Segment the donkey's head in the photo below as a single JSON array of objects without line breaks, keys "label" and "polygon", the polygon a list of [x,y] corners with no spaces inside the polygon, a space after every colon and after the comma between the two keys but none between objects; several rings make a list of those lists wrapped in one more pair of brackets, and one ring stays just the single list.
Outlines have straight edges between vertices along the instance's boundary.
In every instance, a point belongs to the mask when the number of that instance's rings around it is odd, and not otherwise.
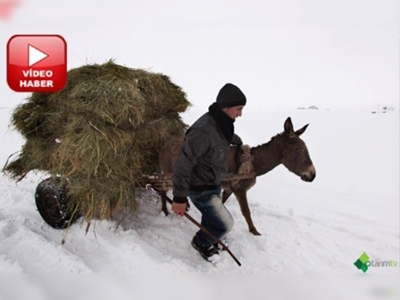
[{"label": "donkey's head", "polygon": [[290,171],[294,173],[299,176],[303,180],[309,182],[313,181],[316,175],[316,171],[314,166],[312,162],[306,145],[300,137],[300,135],[304,133],[308,126],[308,124],[296,131],[294,131],[292,122],[290,117],[285,120],[284,126],[284,131],[283,135],[284,139],[284,144],[282,156],[282,164]]}]

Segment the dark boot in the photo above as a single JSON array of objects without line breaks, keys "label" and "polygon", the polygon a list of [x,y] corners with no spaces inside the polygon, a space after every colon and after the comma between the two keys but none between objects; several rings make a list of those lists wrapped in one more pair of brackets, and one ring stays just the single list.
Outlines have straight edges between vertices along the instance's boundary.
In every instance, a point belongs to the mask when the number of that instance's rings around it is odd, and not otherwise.
[{"label": "dark boot", "polygon": [[194,236],[191,243],[193,247],[197,250],[204,259],[210,262],[215,263],[220,260],[219,251],[215,248],[214,244],[207,247],[205,247],[202,245],[200,243],[197,236]]}]

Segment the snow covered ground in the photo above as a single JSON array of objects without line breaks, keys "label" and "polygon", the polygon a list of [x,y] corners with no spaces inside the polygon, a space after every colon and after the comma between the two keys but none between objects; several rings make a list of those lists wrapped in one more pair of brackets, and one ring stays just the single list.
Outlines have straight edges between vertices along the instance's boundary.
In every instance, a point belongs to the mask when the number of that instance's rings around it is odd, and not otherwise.
[{"label": "snow covered ground", "polygon": [[[344,278],[361,279],[364,285],[366,280],[382,280],[382,284],[389,284],[399,270],[399,110],[372,114],[370,108],[349,108],[310,110],[287,109],[245,113],[236,123],[236,131],[246,143],[255,146],[268,141],[273,136],[283,130],[283,121],[291,115],[295,129],[311,123],[303,136],[317,171],[316,179],[311,183],[304,182],[281,166],[259,178],[256,186],[248,192],[250,207],[255,225],[263,236],[254,236],[249,233],[237,201],[233,196],[226,203],[235,220],[235,225],[229,237],[229,247],[243,265],[239,267],[225,251],[217,265],[206,263],[190,245],[190,241],[197,228],[186,219],[173,215],[164,217],[158,197],[147,193],[139,193],[140,208],[132,217],[121,212],[114,221],[96,221],[85,235],[86,222],[77,222],[68,231],[51,229],[41,218],[34,205],[34,192],[37,185],[46,175],[32,173],[19,183],[13,182],[3,174],[0,175],[0,273],[8,274],[5,279],[20,274],[42,274],[24,279],[27,295],[37,295],[37,299],[49,299],[67,287],[54,288],[65,278],[78,282],[80,277],[85,283],[85,291],[100,291],[90,288],[91,284],[101,285],[104,275],[110,275],[129,292],[123,292],[114,285],[109,286],[108,293],[121,300],[132,292],[142,295],[139,291],[154,292],[170,291],[177,281],[181,280],[186,289],[190,290],[191,298],[218,298],[218,294],[201,288],[208,283],[208,278],[215,278],[239,299],[240,291],[256,291],[243,287],[254,285],[260,289],[286,291],[288,299],[293,299],[292,292],[301,299],[299,292],[307,286],[302,280],[309,278],[321,297],[337,296],[344,291],[353,291],[355,296],[363,294],[387,298],[400,295],[398,288],[371,284],[359,294],[353,281],[346,290]],[[23,141],[17,132],[8,129],[10,108],[2,108],[0,121],[2,146],[0,156],[3,165],[10,154],[20,149]],[[369,268],[365,274],[352,265],[364,251],[373,263],[393,261],[392,267],[385,264]],[[0,282],[0,300],[12,294],[8,281]],[[184,115],[184,120],[189,124],[203,112],[193,108]],[[147,286],[155,276],[165,284]],[[189,214],[199,220],[199,213],[193,206]],[[53,289],[36,289],[47,282]],[[295,289],[280,289],[287,282]],[[129,279],[143,284],[131,286]],[[97,297],[106,299],[107,291]],[[60,281],[46,275],[55,274]],[[82,274],[76,278],[69,274]],[[328,279],[319,283],[320,277]],[[269,282],[268,288],[261,282]],[[63,237],[67,242],[61,244]],[[232,282],[242,283],[235,286]]]}]

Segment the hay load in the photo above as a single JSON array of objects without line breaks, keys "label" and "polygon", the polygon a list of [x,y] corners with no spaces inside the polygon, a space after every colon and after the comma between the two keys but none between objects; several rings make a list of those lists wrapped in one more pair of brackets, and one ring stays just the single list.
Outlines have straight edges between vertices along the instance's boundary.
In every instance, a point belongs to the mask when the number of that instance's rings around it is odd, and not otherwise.
[{"label": "hay load", "polygon": [[181,88],[173,83],[166,75],[153,73],[145,70],[128,68],[110,61],[101,65],[88,65],[68,71],[68,83],[64,89],[56,93],[33,93],[26,102],[16,108],[11,119],[12,125],[25,137],[26,141],[18,157],[6,165],[3,171],[16,180],[20,180],[29,172],[33,170],[45,171],[55,177],[60,177],[63,183],[68,183],[69,204],[82,214],[88,222],[93,218],[110,219],[117,208],[127,207],[133,212],[137,206],[134,196],[135,183],[144,175],[148,175],[157,171],[157,158],[160,147],[171,138],[183,137],[186,127],[178,114],[184,112],[190,104]]}]

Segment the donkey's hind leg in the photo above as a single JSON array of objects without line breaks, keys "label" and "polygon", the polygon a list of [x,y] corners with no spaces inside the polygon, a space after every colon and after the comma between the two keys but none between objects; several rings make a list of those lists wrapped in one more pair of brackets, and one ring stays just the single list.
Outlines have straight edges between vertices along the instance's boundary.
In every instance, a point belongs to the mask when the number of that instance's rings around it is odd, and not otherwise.
[{"label": "donkey's hind leg", "polygon": [[244,192],[240,191],[235,191],[234,193],[239,202],[242,213],[248,225],[249,231],[255,235],[261,235],[257,230],[254,225],[252,220],[250,210],[248,204],[247,196],[247,192],[245,190]]},{"label": "donkey's hind leg", "polygon": [[[165,216],[168,216],[169,215],[169,211],[167,207],[166,192],[163,191],[162,194],[164,195],[161,197],[162,207],[162,212],[164,212]],[[190,204],[188,201],[186,211],[189,211],[190,209]]]},{"label": "donkey's hind leg", "polygon": [[168,216],[169,214],[169,212],[167,206],[167,202],[165,196],[166,196],[166,192],[164,191],[162,191],[163,196],[161,196],[162,208],[163,213],[164,211],[165,216]]}]

